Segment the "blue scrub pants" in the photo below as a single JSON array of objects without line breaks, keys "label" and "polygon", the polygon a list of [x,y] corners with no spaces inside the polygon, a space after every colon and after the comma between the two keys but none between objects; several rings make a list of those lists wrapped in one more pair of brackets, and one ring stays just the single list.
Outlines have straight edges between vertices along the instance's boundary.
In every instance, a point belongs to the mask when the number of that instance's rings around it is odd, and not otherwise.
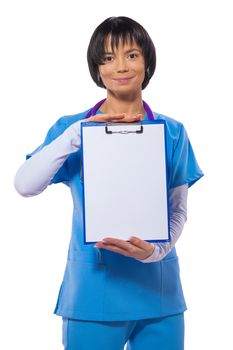
[{"label": "blue scrub pants", "polygon": [[126,343],[127,345],[126,350],[184,350],[184,314],[182,313],[166,317],[129,321],[86,321],[63,318],[63,340],[64,350],[123,350]]}]

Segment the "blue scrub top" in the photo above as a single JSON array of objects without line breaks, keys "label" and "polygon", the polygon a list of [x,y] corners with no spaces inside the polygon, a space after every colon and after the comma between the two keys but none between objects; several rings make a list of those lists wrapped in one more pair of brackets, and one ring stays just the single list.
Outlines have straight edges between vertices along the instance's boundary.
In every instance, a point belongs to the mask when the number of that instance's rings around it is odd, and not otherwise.
[{"label": "blue scrub top", "polygon": [[[54,313],[64,317],[86,320],[107,321],[113,321],[134,320],[166,316],[186,311],[186,305],[180,279],[178,258],[174,247],[162,261],[150,263],[143,263],[132,258],[84,244],[83,211],[83,196],[81,158],[81,150],[70,155],[50,183],[64,183],[70,188],[73,200],[73,210],[72,233],[68,253],[67,262]],[[154,118],[164,120],[166,128],[168,180],[168,187],[172,188],[185,184],[192,185],[204,175],[198,165],[191,145],[184,126],[179,122],[171,118],[154,112]],[[59,136],[66,128],[76,121],[84,119],[88,111],[73,115],[60,118],[50,129],[43,144],[26,157],[29,157]],[[98,163],[95,170],[98,171]]]}]

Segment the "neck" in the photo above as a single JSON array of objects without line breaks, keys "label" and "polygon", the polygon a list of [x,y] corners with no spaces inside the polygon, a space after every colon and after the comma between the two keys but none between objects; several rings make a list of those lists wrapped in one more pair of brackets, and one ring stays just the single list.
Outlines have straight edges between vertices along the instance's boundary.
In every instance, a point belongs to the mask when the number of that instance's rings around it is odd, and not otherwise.
[{"label": "neck", "polygon": [[127,117],[128,116],[133,116],[139,114],[145,115],[145,110],[143,106],[143,103],[141,94],[135,97],[129,98],[127,95],[127,98],[116,96],[110,95],[108,92],[106,100],[100,108],[101,112],[105,113],[106,114],[112,114],[125,113]]}]

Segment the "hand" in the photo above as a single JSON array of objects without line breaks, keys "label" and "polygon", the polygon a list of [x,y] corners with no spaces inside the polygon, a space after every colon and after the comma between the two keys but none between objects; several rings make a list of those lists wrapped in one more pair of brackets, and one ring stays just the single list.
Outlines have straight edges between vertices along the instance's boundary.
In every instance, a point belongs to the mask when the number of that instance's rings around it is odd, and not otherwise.
[{"label": "hand", "polygon": [[111,114],[113,115],[107,114],[97,114],[91,117],[86,119],[87,122],[127,122],[125,123],[135,122],[140,120],[143,119],[143,115],[141,114],[140,114],[133,116],[127,116],[123,113],[119,113],[121,114]]},{"label": "hand", "polygon": [[114,238],[104,238],[102,241],[95,244],[95,247],[106,249],[123,255],[141,260],[143,260],[151,256],[154,250],[154,245],[150,243],[140,239],[140,238],[134,236],[129,239],[129,242],[120,239]]}]

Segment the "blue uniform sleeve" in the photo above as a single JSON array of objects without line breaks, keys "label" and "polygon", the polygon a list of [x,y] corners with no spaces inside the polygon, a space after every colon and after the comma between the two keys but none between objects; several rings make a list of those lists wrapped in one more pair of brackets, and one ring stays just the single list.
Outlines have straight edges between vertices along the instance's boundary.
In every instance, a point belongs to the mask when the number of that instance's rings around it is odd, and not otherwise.
[{"label": "blue uniform sleeve", "polygon": [[204,175],[199,166],[195,157],[195,155],[189,139],[186,131],[183,125],[181,124],[179,136],[174,148],[172,163],[172,172],[171,187],[176,187],[181,185],[186,184],[190,187],[198,180]]},{"label": "blue uniform sleeve", "polygon": [[[49,144],[64,132],[67,127],[66,119],[68,118],[64,117],[61,117],[49,130],[47,134],[43,143],[32,152],[26,155],[26,159],[28,159],[43,148],[44,147]],[[64,163],[55,175],[51,181],[50,184],[58,183],[62,182],[67,183],[69,179],[67,160]]]}]

